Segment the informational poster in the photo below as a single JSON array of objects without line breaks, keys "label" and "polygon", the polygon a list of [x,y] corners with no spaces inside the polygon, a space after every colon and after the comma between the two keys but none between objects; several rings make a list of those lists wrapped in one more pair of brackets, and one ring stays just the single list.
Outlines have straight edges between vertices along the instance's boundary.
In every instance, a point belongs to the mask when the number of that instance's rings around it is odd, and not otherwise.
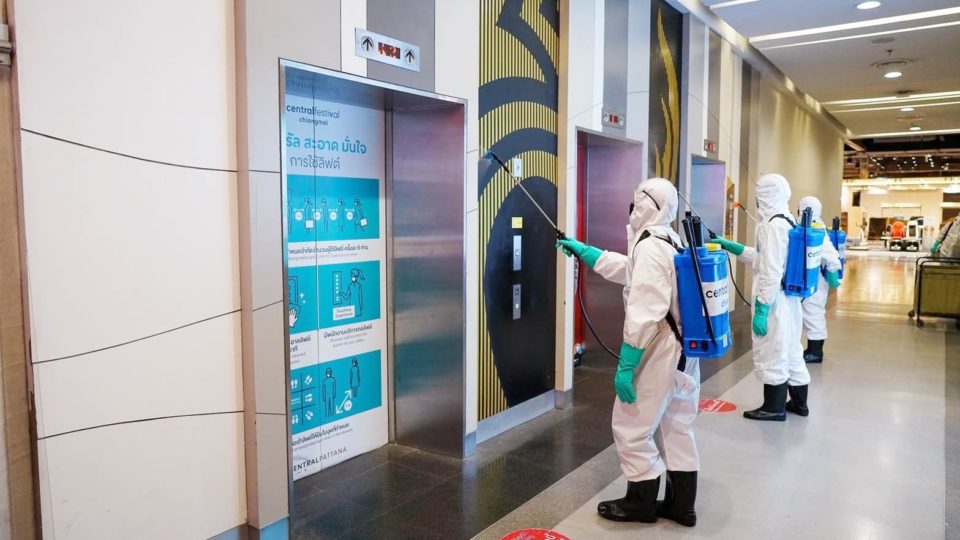
[{"label": "informational poster", "polygon": [[384,182],[384,112],[312,98],[316,75],[286,66],[286,87],[283,111],[285,124],[283,161],[286,181],[286,218],[289,304],[290,392],[294,479],[298,479],[387,443],[386,368]]}]

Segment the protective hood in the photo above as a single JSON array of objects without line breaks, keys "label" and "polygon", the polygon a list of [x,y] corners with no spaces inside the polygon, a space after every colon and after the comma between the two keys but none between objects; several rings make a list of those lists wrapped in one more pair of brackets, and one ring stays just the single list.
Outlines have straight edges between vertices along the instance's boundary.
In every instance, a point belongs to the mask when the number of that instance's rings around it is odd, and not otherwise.
[{"label": "protective hood", "polygon": [[789,202],[791,195],[791,190],[788,182],[782,175],[776,174],[765,174],[760,177],[757,182],[757,193],[758,219],[762,221],[766,221],[777,214],[790,215]]},{"label": "protective hood", "polygon": [[650,178],[640,183],[634,193],[634,207],[629,219],[630,225],[634,232],[639,232],[652,226],[668,226],[676,219],[679,203],[676,189],[670,181],[662,178]]},{"label": "protective hood", "polygon": [[806,196],[800,199],[798,210],[800,215],[809,207],[812,211],[812,219],[817,222],[822,221],[821,213],[822,215],[822,204],[816,197],[810,196]]}]

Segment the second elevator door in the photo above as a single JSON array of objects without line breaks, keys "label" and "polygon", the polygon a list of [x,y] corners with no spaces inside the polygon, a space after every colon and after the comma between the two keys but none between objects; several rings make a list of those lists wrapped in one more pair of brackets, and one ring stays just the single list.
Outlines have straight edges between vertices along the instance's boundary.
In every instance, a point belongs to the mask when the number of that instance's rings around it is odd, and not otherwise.
[{"label": "second elevator door", "polygon": [[[643,149],[641,144],[590,133],[581,132],[579,136],[580,152],[580,163],[584,211],[583,216],[585,242],[604,250],[626,253],[626,228],[634,190],[643,177]],[[583,294],[586,312],[601,340],[616,353],[621,343],[624,313],[622,299],[622,286],[607,281],[594,272],[584,271]],[[588,358],[594,358],[604,354],[597,340],[584,323],[581,330]]]}]

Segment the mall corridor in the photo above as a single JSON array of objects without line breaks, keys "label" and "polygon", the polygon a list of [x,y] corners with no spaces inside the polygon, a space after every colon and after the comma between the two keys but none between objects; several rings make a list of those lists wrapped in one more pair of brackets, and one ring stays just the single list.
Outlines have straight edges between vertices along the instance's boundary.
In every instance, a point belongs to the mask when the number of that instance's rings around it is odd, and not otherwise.
[{"label": "mall corridor", "polygon": [[[293,538],[477,538],[494,540],[526,527],[552,529],[573,539],[658,538],[823,538],[877,540],[956,538],[960,527],[960,368],[960,338],[952,321],[934,320],[919,330],[907,316],[912,307],[916,255],[893,255],[883,252],[849,254],[843,285],[831,298],[828,311],[830,334],[823,365],[811,365],[810,417],[790,416],[784,424],[747,422],[738,412],[756,405],[761,386],[753,374],[749,350],[717,367],[703,360],[702,399],[720,399],[738,406],[735,412],[702,412],[695,423],[702,460],[697,527],[690,530],[664,520],[652,525],[612,523],[597,516],[597,502],[621,496],[626,487],[608,425],[614,364],[602,356],[587,359],[575,383],[576,404],[568,411],[554,411],[479,446],[477,456],[459,463],[394,445],[297,484]],[[326,485],[329,492],[314,489]]]},{"label": "mall corridor", "polygon": [[731,540],[960,540],[960,62],[960,4],[955,0],[0,0],[0,540],[568,540],[668,538]]}]

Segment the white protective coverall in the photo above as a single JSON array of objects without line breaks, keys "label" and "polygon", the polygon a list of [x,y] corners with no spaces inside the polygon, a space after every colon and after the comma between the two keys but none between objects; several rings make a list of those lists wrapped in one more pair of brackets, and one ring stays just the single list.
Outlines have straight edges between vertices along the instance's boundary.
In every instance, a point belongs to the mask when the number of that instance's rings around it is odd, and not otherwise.
[{"label": "white protective coverall", "polygon": [[[669,181],[661,178],[651,178],[641,183],[634,193],[634,207],[628,228],[628,255],[604,251],[593,269],[607,280],[623,285],[625,312],[623,341],[630,346],[645,350],[634,378],[636,401],[630,405],[615,398],[612,416],[612,428],[624,476],[633,482],[655,479],[665,471],[699,471],[699,460],[692,424],[698,414],[700,375],[697,359],[687,358],[684,372],[677,370],[682,348],[665,319],[669,311],[679,327],[679,315],[676,272],[674,258],[681,243],[679,237],[670,226],[678,210],[678,193]],[[640,242],[644,231],[651,235]]]},{"label": "white protective coverall", "polygon": [[[802,301],[803,323],[803,328],[809,340],[826,340],[828,336],[825,318],[825,311],[829,290],[829,286],[822,272],[839,272],[841,265],[839,253],[827,234],[823,243],[821,269],[817,290],[814,294]],[[822,204],[816,197],[806,196],[799,201],[799,210],[801,214],[807,208],[812,209],[813,223],[819,223],[825,231],[827,228],[821,217],[822,209]]]},{"label": "white protective coverall", "polygon": [[954,221],[943,226],[937,239],[940,243],[939,247],[940,255],[947,258],[960,258],[960,218],[956,218]]},{"label": "white protective coverall", "polygon": [[788,382],[790,386],[808,385],[811,379],[803,357],[803,347],[801,342],[802,322],[801,297],[785,295],[782,286],[787,260],[790,225],[787,220],[773,217],[780,214],[794,221],[789,206],[791,191],[788,181],[780,174],[767,174],[758,178],[757,193],[758,212],[755,236],[756,247],[745,247],[741,257],[744,262],[752,266],[753,276],[752,293],[754,300],[770,306],[768,317],[768,331],[766,337],[752,334],[754,373],[763,384],[778,385]]}]

